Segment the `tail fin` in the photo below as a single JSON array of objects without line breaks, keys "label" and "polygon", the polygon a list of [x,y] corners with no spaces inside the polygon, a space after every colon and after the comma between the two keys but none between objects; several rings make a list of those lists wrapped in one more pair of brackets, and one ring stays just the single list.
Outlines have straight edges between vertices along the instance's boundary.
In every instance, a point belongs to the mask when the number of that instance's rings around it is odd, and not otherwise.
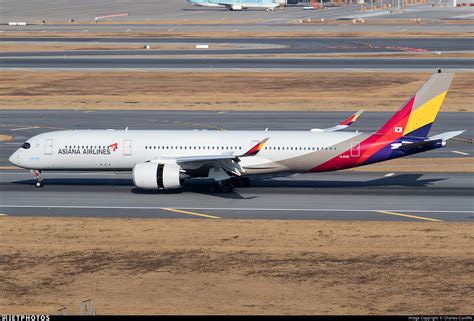
[{"label": "tail fin", "polygon": [[443,102],[454,76],[454,73],[438,73],[431,76],[421,87],[392,117],[382,128],[377,131],[377,134],[392,136],[395,138],[405,136],[419,137],[423,138],[427,137],[430,129]]}]

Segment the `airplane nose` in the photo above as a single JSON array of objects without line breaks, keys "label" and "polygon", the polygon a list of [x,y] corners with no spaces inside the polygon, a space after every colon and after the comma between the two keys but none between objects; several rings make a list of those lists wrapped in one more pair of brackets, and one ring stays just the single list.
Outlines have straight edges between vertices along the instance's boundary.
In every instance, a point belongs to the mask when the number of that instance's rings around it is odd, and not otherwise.
[{"label": "airplane nose", "polygon": [[19,163],[19,154],[17,151],[13,153],[9,158],[9,162],[13,164],[14,165],[18,165]]}]

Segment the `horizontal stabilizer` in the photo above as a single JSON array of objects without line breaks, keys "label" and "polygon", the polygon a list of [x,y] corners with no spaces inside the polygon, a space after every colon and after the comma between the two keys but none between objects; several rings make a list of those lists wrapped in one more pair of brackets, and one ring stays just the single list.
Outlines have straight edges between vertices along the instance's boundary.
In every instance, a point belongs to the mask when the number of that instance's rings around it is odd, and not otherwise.
[{"label": "horizontal stabilizer", "polygon": [[461,134],[465,132],[465,130],[461,130],[459,131],[454,131],[442,133],[428,138],[430,139],[428,140],[437,140],[439,139],[443,141],[446,141]]},{"label": "horizontal stabilizer", "polygon": [[435,140],[428,140],[417,142],[406,144],[401,145],[401,146],[397,148],[402,151],[407,152],[412,151],[416,149],[422,149],[436,146],[438,144],[443,143],[443,141],[439,139]]}]

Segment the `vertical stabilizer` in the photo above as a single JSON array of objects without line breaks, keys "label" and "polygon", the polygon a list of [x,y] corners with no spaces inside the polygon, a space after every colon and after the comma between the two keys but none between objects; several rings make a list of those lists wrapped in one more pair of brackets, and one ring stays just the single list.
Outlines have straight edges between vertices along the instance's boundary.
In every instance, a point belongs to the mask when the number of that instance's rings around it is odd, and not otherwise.
[{"label": "vertical stabilizer", "polygon": [[454,73],[438,73],[431,76],[420,88],[391,118],[377,133],[381,135],[423,137],[427,137],[433,123],[443,102],[454,76]]}]

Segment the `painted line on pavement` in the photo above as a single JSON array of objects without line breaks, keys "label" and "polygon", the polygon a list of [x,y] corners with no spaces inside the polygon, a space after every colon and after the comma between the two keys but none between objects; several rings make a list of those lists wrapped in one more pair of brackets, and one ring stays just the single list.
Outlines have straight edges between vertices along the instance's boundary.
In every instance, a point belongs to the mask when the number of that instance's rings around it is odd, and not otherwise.
[{"label": "painted line on pavement", "polygon": [[12,131],[27,130],[32,129],[36,129],[41,127],[34,126],[36,127],[29,127],[15,128],[9,129]]},{"label": "painted line on pavement", "polygon": [[190,215],[204,217],[208,218],[217,219],[221,218],[223,217],[219,217],[205,214],[192,212],[188,211],[181,210],[172,208],[161,208],[161,210],[167,211],[180,213]]},{"label": "painted line on pavement", "polygon": [[[0,208],[61,208],[84,209],[127,209],[150,210],[162,210],[165,208],[169,208],[183,210],[193,210],[201,211],[205,210],[232,211],[286,211],[309,212],[376,212],[381,210],[371,209],[321,209],[299,208],[245,208],[207,207],[209,208],[201,207],[186,207],[174,206],[170,207],[138,206],[98,206],[64,205],[14,205],[0,204]],[[420,210],[398,209],[385,210],[391,212],[400,212],[423,213],[462,213],[473,214],[474,210]]]},{"label": "painted line on pavement", "polygon": [[425,217],[419,216],[410,215],[406,214],[393,212],[389,211],[378,210],[374,212],[383,214],[405,217],[410,218],[422,220],[433,221],[437,222],[441,222],[442,220]]},{"label": "painted line on pavement", "polygon": [[452,151],[450,152],[462,155],[469,156],[469,154],[464,152],[456,151]]}]

